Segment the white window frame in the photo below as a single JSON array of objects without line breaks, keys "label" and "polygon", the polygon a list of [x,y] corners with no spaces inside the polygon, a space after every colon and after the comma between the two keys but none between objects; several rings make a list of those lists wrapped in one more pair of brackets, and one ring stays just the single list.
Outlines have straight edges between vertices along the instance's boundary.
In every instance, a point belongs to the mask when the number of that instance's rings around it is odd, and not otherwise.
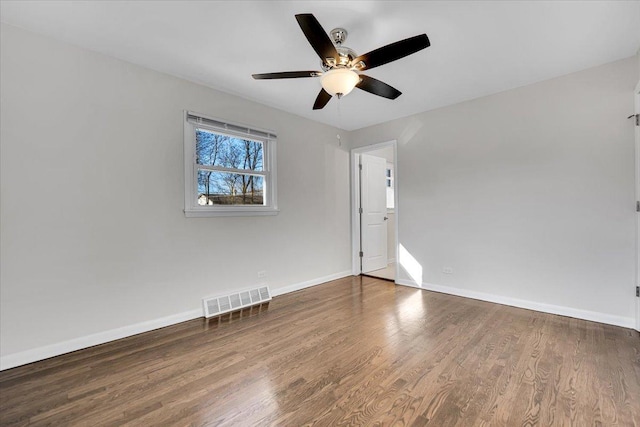
[{"label": "white window frame", "polygon": [[[277,145],[277,138],[273,131],[252,128],[188,111],[184,111],[184,159],[185,181],[185,204],[184,212],[186,217],[246,216],[278,215],[277,204],[276,149]],[[198,192],[197,177],[198,168],[196,154],[196,129],[203,129],[220,134],[259,142],[263,143],[263,171],[250,171],[251,175],[259,175],[264,177],[264,205],[199,205],[197,199]],[[249,171],[227,169],[227,171],[245,174]],[[223,171],[227,168],[217,168]],[[194,117],[201,120],[196,121]]]}]

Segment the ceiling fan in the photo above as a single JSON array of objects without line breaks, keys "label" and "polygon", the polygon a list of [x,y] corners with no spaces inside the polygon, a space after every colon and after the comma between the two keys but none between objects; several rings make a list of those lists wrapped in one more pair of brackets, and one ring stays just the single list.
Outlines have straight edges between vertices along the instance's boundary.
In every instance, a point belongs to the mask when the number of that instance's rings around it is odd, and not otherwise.
[{"label": "ceiling fan", "polygon": [[322,88],[315,101],[313,109],[322,109],[334,95],[340,98],[349,93],[355,87],[373,94],[390,99],[396,99],[402,93],[386,83],[359,73],[399,59],[431,46],[427,34],[422,34],[387,45],[359,56],[351,49],[342,45],[347,37],[347,31],[341,28],[337,28],[331,31],[331,40],[315,17],[311,14],[296,14],[296,19],[307,39],[320,58],[322,71],[293,71],[257,74],[251,75],[255,79],[279,79],[313,77],[321,77]]}]

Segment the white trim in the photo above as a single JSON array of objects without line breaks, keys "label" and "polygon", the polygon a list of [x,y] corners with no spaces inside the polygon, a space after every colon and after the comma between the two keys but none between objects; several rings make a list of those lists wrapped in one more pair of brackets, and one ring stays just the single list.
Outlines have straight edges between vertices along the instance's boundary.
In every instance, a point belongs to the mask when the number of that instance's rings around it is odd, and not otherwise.
[{"label": "white trim", "polygon": [[86,348],[157,329],[197,318],[202,317],[203,313],[202,308],[164,317],[118,328],[81,337],[4,356],[0,357],[0,371],[30,363]]},{"label": "white trim", "polygon": [[387,264],[391,264],[396,262],[396,258],[390,258],[387,260]]},{"label": "white trim", "polygon": [[352,151],[351,158],[351,180],[352,184],[351,193],[351,225],[352,237],[351,241],[352,245],[352,275],[357,276],[361,274],[361,269],[359,253],[360,247],[360,239],[359,212],[358,214],[359,202],[360,176],[359,172],[360,154]]},{"label": "white trim", "polygon": [[631,317],[626,317],[562,306],[548,304],[514,298],[446,286],[424,283],[420,287],[411,281],[400,280],[396,280],[397,284],[446,294],[453,295],[510,306],[546,313],[559,315],[607,324],[628,328],[634,328],[635,319]]},{"label": "white trim", "polygon": [[[53,357],[138,334],[195,319],[203,316],[203,308],[201,308],[152,320],[142,322],[69,340],[0,357],[0,371]],[[303,289],[352,275],[350,271],[341,272],[276,289],[271,292],[272,297]]]},{"label": "white trim", "polygon": [[352,275],[350,270],[345,271],[318,278],[295,284],[272,290],[272,296],[277,296],[311,287],[325,283],[334,280],[340,279]]},{"label": "white trim", "polygon": [[257,208],[253,208],[250,210],[244,210],[237,208],[236,209],[223,211],[224,210],[202,210],[194,209],[184,210],[185,217],[193,217],[197,218],[212,217],[235,216],[239,217],[242,216],[273,216],[278,214],[281,210],[268,208],[261,209]]},{"label": "white trim", "polygon": [[216,166],[200,165],[200,163],[196,169],[209,171],[214,172],[224,172],[236,174],[255,176],[259,176],[264,178],[268,178],[268,173],[264,171],[255,170],[247,169],[239,169]]},{"label": "white trim", "polygon": [[[635,171],[635,200],[640,202],[640,127],[634,125],[634,129]],[[638,224],[640,220],[638,217],[639,213],[636,212],[635,216],[636,216],[635,224],[636,228],[635,238],[636,252],[636,271],[634,287],[640,285],[640,230]],[[640,80],[634,90],[634,114],[640,114]],[[640,299],[636,295],[635,300],[635,323],[634,328],[638,331],[640,331]]]},{"label": "white trim", "polygon": [[361,274],[359,253],[360,249],[360,218],[358,213],[360,192],[360,185],[358,169],[361,154],[390,146],[393,147],[393,171],[394,177],[393,181],[394,189],[394,225],[396,233],[395,243],[396,253],[398,253],[399,241],[399,208],[398,175],[397,140],[392,140],[386,142],[378,143],[361,147],[355,148],[351,150],[351,223],[352,245],[352,275],[356,276]]},{"label": "white trim", "polygon": [[398,285],[415,288],[419,289],[423,289],[421,286],[411,280],[399,279],[396,277],[395,283]]}]

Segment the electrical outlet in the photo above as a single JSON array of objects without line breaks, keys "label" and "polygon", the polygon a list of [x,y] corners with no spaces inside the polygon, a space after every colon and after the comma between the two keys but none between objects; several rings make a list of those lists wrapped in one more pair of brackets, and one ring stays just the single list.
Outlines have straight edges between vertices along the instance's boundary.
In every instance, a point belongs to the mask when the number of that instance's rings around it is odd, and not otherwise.
[{"label": "electrical outlet", "polygon": [[444,274],[453,274],[453,268],[448,266],[444,266],[446,267],[443,267],[442,272]]},{"label": "electrical outlet", "polygon": [[262,271],[258,271],[257,275],[259,279],[263,279],[267,277],[267,271],[265,270],[260,270]]}]

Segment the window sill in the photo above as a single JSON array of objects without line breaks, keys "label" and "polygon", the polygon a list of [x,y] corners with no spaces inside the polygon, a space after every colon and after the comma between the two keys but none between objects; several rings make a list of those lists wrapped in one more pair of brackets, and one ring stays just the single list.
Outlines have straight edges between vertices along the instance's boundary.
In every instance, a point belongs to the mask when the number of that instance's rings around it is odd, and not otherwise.
[{"label": "window sill", "polygon": [[217,217],[250,216],[273,216],[279,213],[279,209],[266,208],[238,209],[231,208],[227,209],[219,209],[215,210],[211,209],[185,209],[184,212],[186,217]]}]

